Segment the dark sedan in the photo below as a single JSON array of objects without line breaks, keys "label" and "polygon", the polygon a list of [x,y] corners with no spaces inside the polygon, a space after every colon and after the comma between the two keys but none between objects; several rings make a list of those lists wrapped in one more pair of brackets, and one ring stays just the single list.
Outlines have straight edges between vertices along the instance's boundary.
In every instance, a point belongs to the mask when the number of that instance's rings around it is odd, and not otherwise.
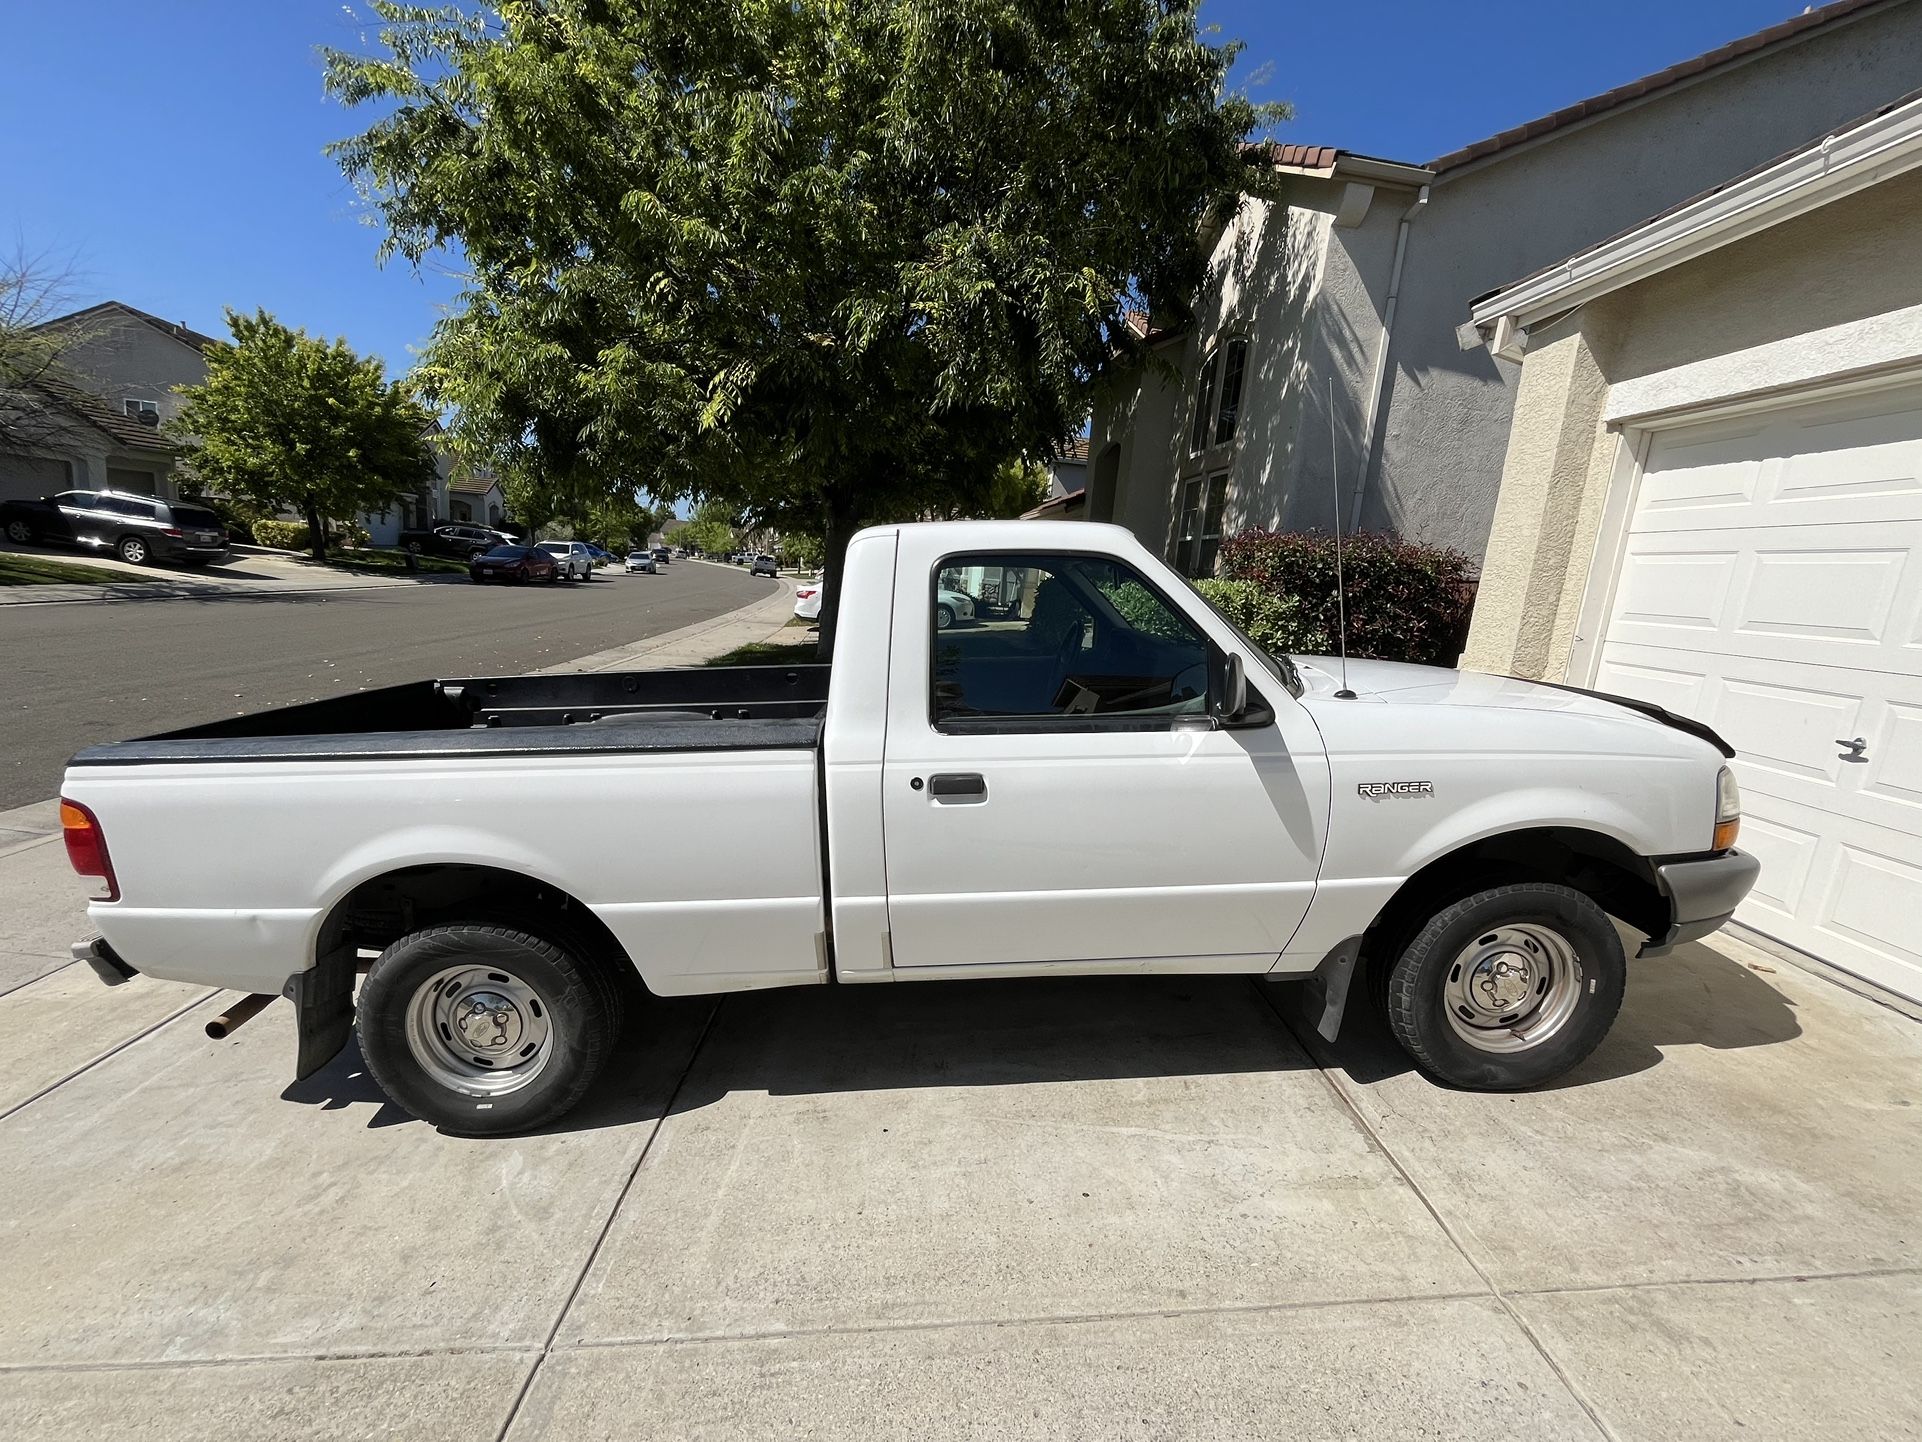
[{"label": "dark sedan", "polygon": [[469,564],[470,577],[478,584],[496,580],[522,582],[541,581],[552,585],[559,579],[559,569],[554,556],[536,547],[513,544],[497,546],[472,558]]}]

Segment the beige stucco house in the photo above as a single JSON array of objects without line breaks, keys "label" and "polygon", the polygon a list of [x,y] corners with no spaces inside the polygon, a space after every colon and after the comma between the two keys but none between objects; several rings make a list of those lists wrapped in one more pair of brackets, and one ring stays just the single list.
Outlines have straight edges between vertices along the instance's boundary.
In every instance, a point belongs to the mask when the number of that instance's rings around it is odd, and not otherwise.
[{"label": "beige stucco house", "polygon": [[1763,860],[1762,879],[1736,918],[1750,929],[1914,1001],[1922,997],[1922,465],[1922,90],[1496,292],[1472,306],[1472,322],[1493,357],[1519,368],[1518,394],[1465,665],[1640,696],[1709,723],[1730,742],[1748,807],[1740,843]]},{"label": "beige stucco house", "polygon": [[1208,282],[1181,326],[1149,332],[1159,364],[1119,378],[1095,405],[1085,516],[1122,522],[1191,573],[1209,569],[1219,535],[1250,526],[1387,530],[1483,556],[1521,373],[1518,362],[1462,333],[1473,300],[1922,86],[1922,0],[1836,0],[1698,57],[1419,165],[1310,145],[1273,145],[1250,158],[1271,168],[1278,198],[1245,201],[1212,237]]}]

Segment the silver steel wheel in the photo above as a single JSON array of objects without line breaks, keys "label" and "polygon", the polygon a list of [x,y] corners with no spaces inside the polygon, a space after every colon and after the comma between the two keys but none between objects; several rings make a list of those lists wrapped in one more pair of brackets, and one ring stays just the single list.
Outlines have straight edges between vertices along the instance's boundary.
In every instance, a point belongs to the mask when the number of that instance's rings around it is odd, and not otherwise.
[{"label": "silver steel wheel", "polygon": [[548,1006],[529,984],[499,967],[464,965],[440,971],[416,990],[407,1008],[406,1037],[412,1057],[435,1083],[466,1094],[505,1095],[527,1086],[539,1075],[552,1053],[553,1033]]},{"label": "silver steel wheel", "polygon": [[137,538],[125,538],[119,545],[119,554],[123,560],[131,564],[144,564],[148,558],[148,548],[145,542]]},{"label": "silver steel wheel", "polygon": [[1530,922],[1490,928],[1461,950],[1452,963],[1445,982],[1444,1011],[1456,1035],[1476,1049],[1496,1053],[1513,1053],[1532,1049],[1558,1033],[1575,1011],[1582,992],[1583,971],[1574,945],[1552,926]]}]

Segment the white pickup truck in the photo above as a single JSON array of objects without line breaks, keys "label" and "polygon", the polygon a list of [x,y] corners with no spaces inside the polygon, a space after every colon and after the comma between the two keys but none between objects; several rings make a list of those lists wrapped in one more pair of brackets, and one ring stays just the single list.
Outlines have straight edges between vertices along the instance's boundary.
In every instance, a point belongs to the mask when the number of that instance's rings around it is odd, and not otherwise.
[{"label": "white pickup truck", "polygon": [[[300,1076],[329,1061],[356,1025],[369,1069],[398,1105],[453,1132],[491,1135],[541,1125],[578,1102],[608,1055],[636,977],[658,996],[789,986],[1115,973],[1244,973],[1309,982],[1310,1018],[1332,1039],[1353,979],[1364,971],[1396,1037],[1430,1077],[1469,1088],[1524,1088],[1563,1073],[1598,1045],[1622,1002],[1627,964],[1612,914],[1659,951],[1720,926],[1755,881],[1757,863],[1733,848],[1740,804],[1719,737],[1651,706],[1502,677],[1376,662],[1337,663],[1266,655],[1123,529],[1084,523],[964,522],[874,528],[851,542],[834,664],[420,682],[82,751],[65,775],[63,818],[76,870],[99,881],[89,916],[102,935],[74,948],[109,983],[140,973],[291,999],[298,1017]],[[942,625],[941,594],[978,597],[974,618]]]}]

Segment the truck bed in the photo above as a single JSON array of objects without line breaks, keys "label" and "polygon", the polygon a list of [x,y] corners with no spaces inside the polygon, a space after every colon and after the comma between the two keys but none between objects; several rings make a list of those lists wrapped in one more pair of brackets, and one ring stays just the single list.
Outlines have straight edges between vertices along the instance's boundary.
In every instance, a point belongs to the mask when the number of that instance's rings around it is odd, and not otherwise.
[{"label": "truck bed", "polygon": [[818,747],[828,688],[829,665],[812,664],[425,680],[285,707],[84,750],[72,759],[75,767],[256,760],[405,759],[482,754],[519,755],[576,752],[807,749]]}]

